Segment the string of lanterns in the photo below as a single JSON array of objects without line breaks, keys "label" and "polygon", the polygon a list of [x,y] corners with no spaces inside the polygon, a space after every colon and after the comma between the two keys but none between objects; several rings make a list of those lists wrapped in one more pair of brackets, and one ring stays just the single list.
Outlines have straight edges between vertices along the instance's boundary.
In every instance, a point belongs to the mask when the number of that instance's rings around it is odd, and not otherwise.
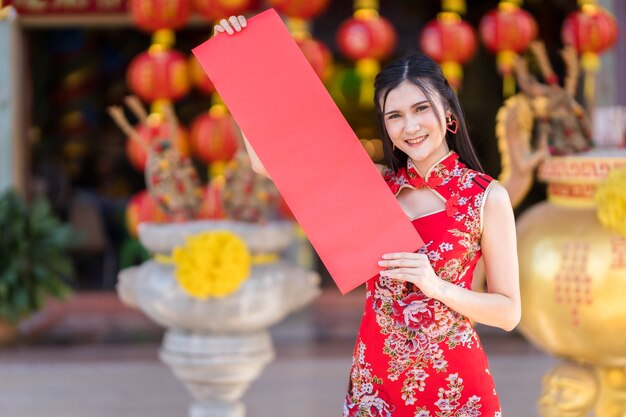
[{"label": "string of lanterns", "polygon": [[[260,5],[260,0],[132,0],[128,3],[135,22],[140,29],[153,32],[152,46],[134,59],[128,70],[128,82],[131,90],[145,101],[153,104],[153,112],[158,114],[159,102],[163,100],[175,101],[185,96],[192,87],[212,97],[213,104],[209,110],[196,118],[191,125],[191,132],[181,129],[176,145],[182,154],[191,151],[199,160],[210,165],[213,176],[220,173],[225,162],[232,158],[238,146],[232,118],[215,92],[212,84],[193,58],[187,58],[180,52],[173,49],[174,30],[185,25],[193,10],[213,22],[230,15],[243,14],[256,10]],[[515,94],[514,65],[517,55],[525,52],[529,45],[538,35],[538,26],[532,15],[522,8],[522,0],[501,0],[498,6],[483,16],[476,31],[463,17],[467,8],[465,0],[442,0],[441,12],[424,26],[417,41],[420,49],[440,64],[451,85],[458,90],[462,86],[463,68],[474,56],[480,39],[487,50],[496,55],[497,68],[503,79],[504,96]],[[373,104],[373,81],[381,63],[393,55],[397,42],[397,32],[392,23],[379,13],[379,0],[353,0],[353,14],[339,25],[336,34],[336,45],[341,54],[354,65],[354,76],[347,74],[342,82],[357,83],[356,105],[371,108]],[[581,66],[586,75],[585,94],[588,102],[592,100],[594,75],[600,66],[598,55],[616,43],[618,29],[614,17],[593,0],[579,0],[579,9],[566,18],[562,27],[563,42],[574,46],[581,56]],[[311,34],[312,22],[327,9],[331,0],[267,0],[266,4],[282,14],[294,38],[322,81],[330,81],[334,66],[330,49]],[[136,169],[144,169],[145,155],[129,141],[129,155]],[[145,134],[147,140],[158,124],[159,117],[149,115]]]}]

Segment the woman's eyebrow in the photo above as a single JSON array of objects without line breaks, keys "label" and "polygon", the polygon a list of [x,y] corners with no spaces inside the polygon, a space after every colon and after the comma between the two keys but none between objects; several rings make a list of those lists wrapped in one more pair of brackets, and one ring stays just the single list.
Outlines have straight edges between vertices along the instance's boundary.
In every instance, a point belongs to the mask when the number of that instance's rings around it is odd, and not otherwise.
[{"label": "woman's eyebrow", "polygon": [[[428,100],[424,100],[422,101],[421,101],[412,105],[411,107],[416,107],[421,105],[425,103],[428,103]],[[391,110],[387,112],[383,115],[387,115],[393,113],[400,112],[397,110]]]}]

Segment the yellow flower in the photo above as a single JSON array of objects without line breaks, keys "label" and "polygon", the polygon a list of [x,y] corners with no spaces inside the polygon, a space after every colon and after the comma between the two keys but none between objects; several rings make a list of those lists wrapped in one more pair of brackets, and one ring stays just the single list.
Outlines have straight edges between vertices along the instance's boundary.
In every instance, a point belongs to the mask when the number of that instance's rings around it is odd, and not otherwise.
[{"label": "yellow flower", "polygon": [[197,298],[224,297],[236,292],[249,275],[251,267],[251,257],[244,241],[235,234],[227,231],[215,231],[213,232],[206,232],[187,238],[184,246],[173,249],[173,261],[175,265],[175,277],[183,290],[190,295]]},{"label": "yellow flower", "polygon": [[598,205],[598,210],[597,214],[600,221],[605,227],[611,228],[626,236],[626,169],[621,170],[613,170],[609,175],[603,184],[598,187],[595,195],[595,199]]}]

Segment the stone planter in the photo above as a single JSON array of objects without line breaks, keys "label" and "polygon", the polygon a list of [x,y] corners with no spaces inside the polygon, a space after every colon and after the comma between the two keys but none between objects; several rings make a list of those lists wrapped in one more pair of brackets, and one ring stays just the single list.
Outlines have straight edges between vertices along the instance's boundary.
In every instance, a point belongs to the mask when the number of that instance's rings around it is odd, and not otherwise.
[{"label": "stone planter", "polygon": [[[281,320],[292,312],[309,304],[319,293],[319,275],[294,266],[283,260],[275,262],[253,265],[250,276],[238,291],[224,298],[199,299],[191,297],[181,290],[173,274],[173,266],[152,261],[121,271],[118,278],[118,294],[125,303],[140,309],[153,320],[168,329],[163,340],[160,357],[183,382],[195,400],[189,411],[189,417],[242,417],[246,414],[241,399],[250,383],[258,377],[264,368],[274,357],[274,349],[267,328]],[[168,255],[176,246],[184,244],[185,237],[207,231],[228,230],[237,234],[244,240],[253,255],[274,254],[286,248],[293,238],[294,224],[287,222],[260,225],[228,221],[203,221],[178,224],[142,224],[139,230],[141,243],[153,253]]]}]

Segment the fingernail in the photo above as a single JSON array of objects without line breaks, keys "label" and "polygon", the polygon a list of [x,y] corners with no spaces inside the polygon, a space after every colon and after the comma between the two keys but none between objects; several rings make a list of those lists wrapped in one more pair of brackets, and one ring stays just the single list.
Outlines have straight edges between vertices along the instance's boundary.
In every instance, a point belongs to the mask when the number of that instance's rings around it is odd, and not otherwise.
[{"label": "fingernail", "polygon": [[382,265],[380,266],[384,265],[384,261],[378,261],[378,265]]}]

